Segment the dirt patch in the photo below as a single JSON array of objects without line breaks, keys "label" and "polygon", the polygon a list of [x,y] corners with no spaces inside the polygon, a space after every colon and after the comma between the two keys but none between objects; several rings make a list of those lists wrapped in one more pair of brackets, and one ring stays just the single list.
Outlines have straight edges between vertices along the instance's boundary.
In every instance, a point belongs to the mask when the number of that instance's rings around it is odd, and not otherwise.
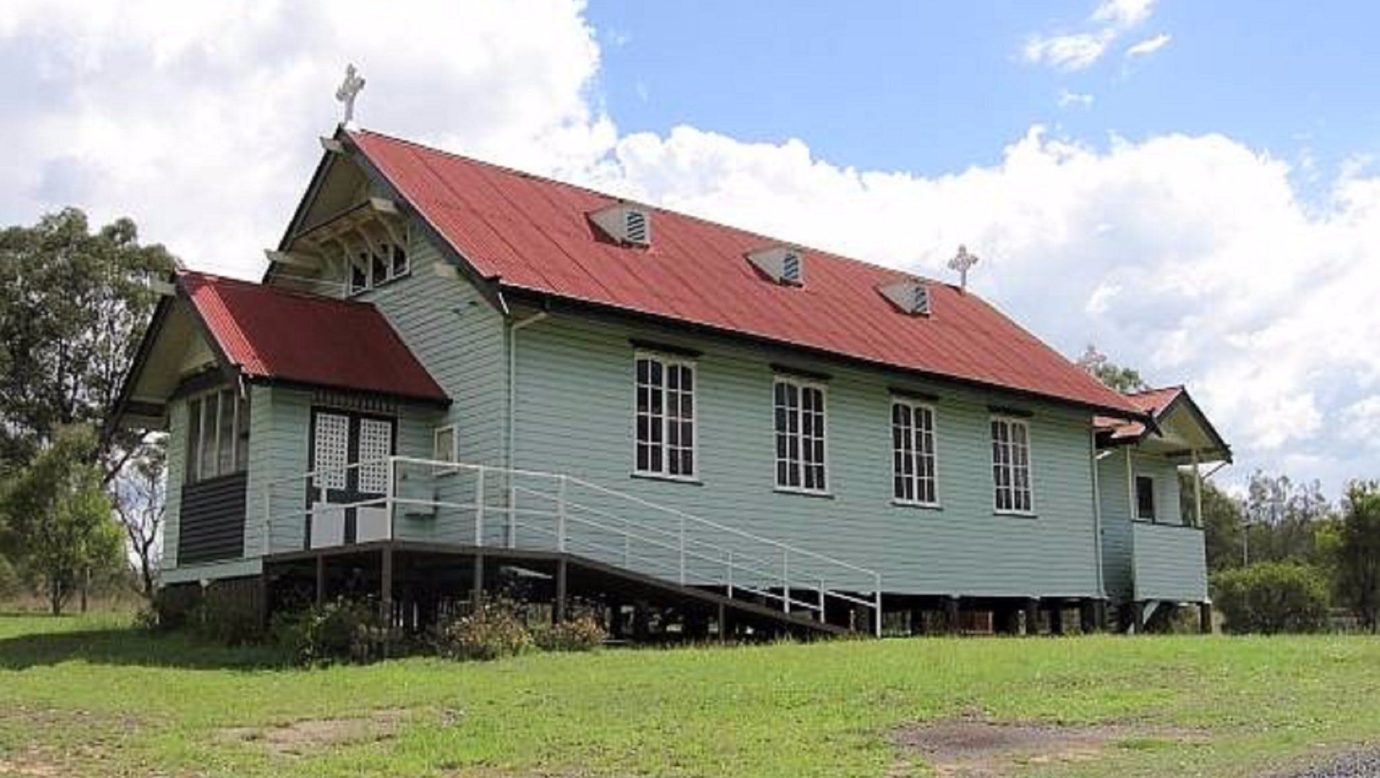
[{"label": "dirt patch", "polygon": [[387,740],[395,737],[400,727],[409,717],[408,711],[401,709],[382,709],[357,717],[314,719],[304,719],[268,727],[246,727],[228,728],[220,731],[221,737],[228,740],[261,744],[268,752],[281,756],[300,756],[334,746]]},{"label": "dirt patch", "polygon": [[902,756],[891,773],[896,776],[910,774],[917,758],[930,765],[940,778],[996,778],[1011,774],[1018,766],[1070,763],[1096,759],[1109,747],[1144,749],[1164,747],[1195,739],[1194,734],[1120,725],[1069,726],[1037,723],[1004,723],[975,718],[962,718],[908,726],[897,732],[896,741]]},{"label": "dirt patch", "polygon": [[0,776],[10,776],[30,778],[48,778],[69,775],[68,770],[59,761],[56,754],[49,749],[26,747],[25,749],[5,755],[0,755]]}]

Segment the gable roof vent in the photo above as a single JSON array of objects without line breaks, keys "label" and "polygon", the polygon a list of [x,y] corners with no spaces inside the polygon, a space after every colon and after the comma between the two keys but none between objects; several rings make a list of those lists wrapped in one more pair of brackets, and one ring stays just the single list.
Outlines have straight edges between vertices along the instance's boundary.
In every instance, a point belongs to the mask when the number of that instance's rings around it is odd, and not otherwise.
[{"label": "gable roof vent", "polygon": [[610,238],[624,245],[647,246],[651,245],[651,214],[646,208],[630,203],[621,202],[589,214],[591,220]]},{"label": "gable roof vent", "polygon": [[804,286],[804,255],[798,248],[787,246],[773,246],[771,247],[750,252],[746,255],[748,260],[760,271],[779,284],[793,286]]},{"label": "gable roof vent", "polygon": [[927,316],[931,314],[931,300],[928,286],[925,282],[918,279],[906,279],[880,287],[879,291],[894,305],[903,312],[912,315],[922,315]]}]

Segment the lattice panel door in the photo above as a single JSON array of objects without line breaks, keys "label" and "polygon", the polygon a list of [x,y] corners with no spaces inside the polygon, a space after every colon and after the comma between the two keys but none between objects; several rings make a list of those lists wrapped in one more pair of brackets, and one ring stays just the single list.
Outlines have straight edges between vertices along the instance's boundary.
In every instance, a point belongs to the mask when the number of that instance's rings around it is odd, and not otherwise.
[{"label": "lattice panel door", "polygon": [[358,491],[365,494],[383,494],[387,488],[388,463],[384,461],[392,452],[392,425],[389,421],[367,418],[361,418],[360,422],[359,435],[359,463],[373,462],[377,463],[363,465],[359,468],[358,483]]},{"label": "lattice panel door", "polygon": [[313,486],[318,488],[335,489],[345,489],[347,484],[347,471],[349,448],[349,437],[350,419],[346,415],[321,412],[316,414],[313,445],[314,451],[314,471]]}]

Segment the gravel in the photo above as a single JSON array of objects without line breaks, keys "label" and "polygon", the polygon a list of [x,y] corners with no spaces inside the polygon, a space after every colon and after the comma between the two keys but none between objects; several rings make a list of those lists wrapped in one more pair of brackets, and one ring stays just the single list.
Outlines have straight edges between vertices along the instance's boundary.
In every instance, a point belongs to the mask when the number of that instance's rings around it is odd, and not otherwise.
[{"label": "gravel", "polygon": [[1322,764],[1297,772],[1288,774],[1287,778],[1373,778],[1380,777],[1380,749],[1345,754]]}]

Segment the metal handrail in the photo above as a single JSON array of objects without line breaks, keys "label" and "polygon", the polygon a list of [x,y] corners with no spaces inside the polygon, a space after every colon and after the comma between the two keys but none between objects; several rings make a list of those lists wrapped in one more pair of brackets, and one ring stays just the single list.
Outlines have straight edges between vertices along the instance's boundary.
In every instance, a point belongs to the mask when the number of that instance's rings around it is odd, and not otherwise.
[{"label": "metal handrail", "polygon": [[[704,518],[572,476],[540,471],[394,455],[263,481],[264,512],[263,543],[265,555],[275,549],[274,524],[295,517],[318,515],[321,506],[308,504],[301,510],[275,511],[275,499],[282,496],[278,488],[295,482],[319,491],[325,503],[325,488],[312,484],[322,476],[358,468],[387,466],[387,486],[384,495],[329,506],[332,510],[384,505],[388,516],[388,538],[397,536],[398,505],[473,513],[474,544],[481,547],[492,543],[514,547],[532,543],[547,549],[553,539],[556,551],[566,551],[569,546],[588,547],[597,559],[607,554],[629,566],[655,570],[651,575],[676,580],[683,585],[723,585],[731,600],[749,594],[774,603],[786,612],[813,613],[822,621],[828,597],[872,610],[875,634],[880,635],[881,581],[877,571]],[[474,474],[472,501],[441,500],[434,478],[463,472]],[[428,467],[433,491],[429,498],[399,494],[399,466]],[[631,516],[571,498],[572,486],[640,508]],[[517,483],[521,478],[551,483],[551,491]],[[829,579],[854,581],[844,591],[831,587]],[[522,507],[519,496],[537,499],[542,507]],[[504,480],[486,491],[486,480],[494,475]],[[743,550],[753,544],[763,547],[761,555]],[[502,525],[486,524],[486,518],[493,515]],[[520,525],[528,540],[519,544]],[[814,602],[796,596],[808,591]],[[707,533],[714,536],[712,541],[699,536]],[[652,557],[641,552],[654,548]],[[857,597],[849,591],[869,594]]]}]

